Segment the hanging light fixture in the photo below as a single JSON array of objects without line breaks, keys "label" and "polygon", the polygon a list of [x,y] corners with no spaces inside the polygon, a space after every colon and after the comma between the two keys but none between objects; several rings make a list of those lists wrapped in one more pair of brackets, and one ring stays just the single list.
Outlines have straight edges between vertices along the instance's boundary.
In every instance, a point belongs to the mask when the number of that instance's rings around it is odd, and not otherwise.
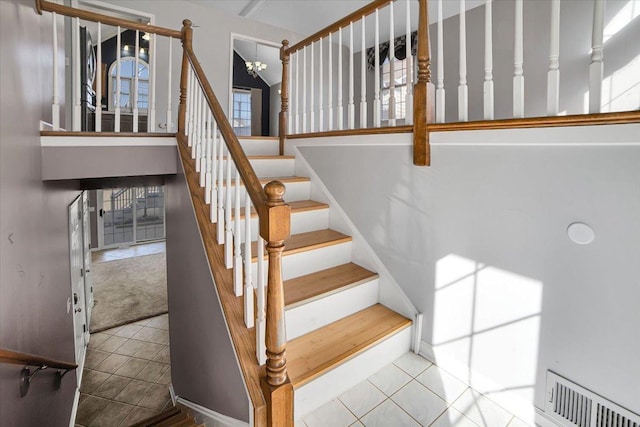
[{"label": "hanging light fixture", "polygon": [[252,76],[253,78],[257,78],[259,72],[267,69],[267,64],[260,62],[257,57],[258,55],[258,45],[256,42],[256,52],[254,61],[246,61],[245,63],[247,70],[248,74]]}]

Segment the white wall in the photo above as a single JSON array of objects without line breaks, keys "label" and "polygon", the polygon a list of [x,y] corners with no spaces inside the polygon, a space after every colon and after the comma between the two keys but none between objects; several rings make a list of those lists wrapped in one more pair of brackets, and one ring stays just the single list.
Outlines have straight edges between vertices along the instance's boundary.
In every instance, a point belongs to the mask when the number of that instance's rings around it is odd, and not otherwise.
[{"label": "white wall", "polygon": [[[285,38],[294,44],[301,36],[290,31],[236,16],[228,15],[216,9],[202,6],[189,1],[117,0],[107,0],[107,2],[145,12],[155,14],[155,25],[181,30],[183,19],[190,19],[196,27],[193,31],[193,48],[224,111],[228,114],[229,101],[231,32],[257,38],[279,44]],[[161,37],[158,46],[157,70],[158,74],[158,94],[157,103],[158,123],[165,122],[167,98],[166,94],[168,67],[168,39]],[[182,56],[182,49],[179,41],[174,41],[172,66],[173,84],[172,90],[173,116],[177,118],[177,109],[179,93],[179,80]]]},{"label": "white wall", "polygon": [[[421,313],[425,316],[422,339],[434,352],[438,362],[453,370],[461,364],[480,376],[463,378],[499,402],[505,402],[503,390],[508,390],[543,409],[545,373],[548,368],[636,412],[640,412],[640,368],[638,364],[640,319],[638,278],[640,274],[640,124],[578,128],[445,133],[432,133],[432,168],[412,166],[410,136],[375,136],[289,141],[287,146],[296,146]],[[580,220],[593,226],[596,236],[594,243],[582,247],[568,240],[566,226]],[[626,140],[636,145],[612,145]],[[603,144],[579,145],[582,140]]]}]

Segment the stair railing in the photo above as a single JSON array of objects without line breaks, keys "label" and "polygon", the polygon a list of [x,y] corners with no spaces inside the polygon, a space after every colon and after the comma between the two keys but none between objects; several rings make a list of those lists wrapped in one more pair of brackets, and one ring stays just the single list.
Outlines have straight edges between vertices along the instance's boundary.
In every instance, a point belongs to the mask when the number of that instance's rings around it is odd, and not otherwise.
[{"label": "stair railing", "polygon": [[[216,223],[218,244],[224,244],[224,260],[227,268],[233,268],[233,286],[236,297],[244,297],[244,317],[247,328],[255,326],[257,359],[259,364],[266,363],[266,378],[262,378],[261,385],[267,404],[267,425],[293,426],[293,389],[287,375],[285,352],[286,342],[282,272],[282,256],[285,241],[290,235],[290,207],[284,201],[285,187],[280,181],[271,181],[263,187],[244,152],[193,50],[191,21],[185,19],[182,30],[183,53],[178,124],[178,141],[190,149],[200,185],[205,191],[205,202],[210,204],[210,220]],[[252,215],[255,210],[258,217],[257,243],[255,247],[258,256],[252,256]],[[264,262],[264,248],[269,259],[266,268]],[[256,297],[256,313],[254,313],[254,293]],[[254,257],[258,268],[252,269]]]},{"label": "stair railing", "polygon": [[[0,363],[7,363],[20,365],[24,366],[20,374],[20,394],[23,398],[28,392],[30,383],[36,374],[49,368],[56,369],[55,380],[55,389],[60,388],[63,377],[69,372],[77,368],[77,364],[57,360],[37,355],[0,348]],[[37,367],[32,372],[29,367]]]}]

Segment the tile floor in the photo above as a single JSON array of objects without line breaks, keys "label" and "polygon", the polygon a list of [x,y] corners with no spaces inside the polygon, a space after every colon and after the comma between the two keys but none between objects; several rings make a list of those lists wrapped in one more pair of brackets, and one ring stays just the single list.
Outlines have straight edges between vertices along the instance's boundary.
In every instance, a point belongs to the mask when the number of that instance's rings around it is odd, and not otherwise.
[{"label": "tile floor", "polygon": [[168,314],[159,316],[118,327],[91,335],[86,357],[81,386],[81,392],[75,426],[92,427],[106,427],[127,426],[142,419],[155,415],[171,404],[169,392],[169,385],[171,381],[169,347]]},{"label": "tile floor", "polygon": [[95,263],[118,260],[128,258],[166,252],[166,245],[164,241],[140,244],[93,252],[92,255],[92,262]]},{"label": "tile floor", "polygon": [[295,423],[297,427],[339,427],[356,426],[389,427],[420,426],[443,427],[525,427],[529,426],[498,405],[432,363],[413,353],[407,353],[369,378]]}]

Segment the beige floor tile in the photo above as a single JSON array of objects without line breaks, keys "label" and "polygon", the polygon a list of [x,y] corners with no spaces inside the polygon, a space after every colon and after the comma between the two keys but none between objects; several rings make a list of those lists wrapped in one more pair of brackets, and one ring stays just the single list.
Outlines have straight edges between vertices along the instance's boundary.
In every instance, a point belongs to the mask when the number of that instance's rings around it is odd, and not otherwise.
[{"label": "beige floor tile", "polygon": [[114,373],[130,358],[127,356],[115,354],[111,354],[102,362],[94,369],[103,372]]},{"label": "beige floor tile", "polygon": [[90,340],[88,346],[90,348],[96,348],[109,338],[110,338],[110,335],[100,332],[98,333],[92,333],[90,336]]},{"label": "beige floor tile", "polygon": [[148,323],[147,326],[159,329],[168,330],[168,318],[163,316],[153,317]]},{"label": "beige floor tile", "polygon": [[82,402],[79,404],[76,419],[76,423],[83,425],[87,425],[97,417],[109,404],[109,400],[103,399],[95,396],[85,395],[81,395]]},{"label": "beige floor tile", "polygon": [[134,406],[118,402],[110,402],[103,412],[90,423],[88,427],[118,427],[121,423],[129,414],[133,410]]},{"label": "beige floor tile", "polygon": [[136,377],[138,379],[150,382],[156,382],[169,367],[169,365],[164,363],[156,362],[151,361],[144,369],[142,369]]},{"label": "beige floor tile", "polygon": [[120,330],[122,326],[118,326],[116,327],[102,331],[102,333],[109,335],[115,335],[116,332]]},{"label": "beige floor tile", "polygon": [[169,346],[164,346],[152,360],[164,363],[170,363],[170,353]]},{"label": "beige floor tile", "polygon": [[157,383],[167,385],[171,384],[171,370],[170,368],[166,370],[158,380],[156,380]]},{"label": "beige floor tile", "polygon": [[113,352],[116,350],[127,341],[127,338],[116,336],[112,336],[97,347],[97,349],[108,352]]},{"label": "beige floor tile", "polygon": [[168,345],[169,343],[169,332],[166,330],[158,329],[152,336],[149,340],[151,342],[164,345]]},{"label": "beige floor tile", "polygon": [[119,426],[127,427],[135,423],[158,414],[161,412],[149,409],[140,407],[136,407],[132,409],[132,410],[122,422]]},{"label": "beige floor tile", "polygon": [[111,376],[111,374],[93,370],[88,369],[84,369],[80,392],[90,394],[97,390],[100,385]]},{"label": "beige floor tile", "polygon": [[132,338],[138,340],[149,342],[153,336],[158,330],[157,329],[146,326],[140,329]]},{"label": "beige floor tile", "polygon": [[143,347],[138,351],[134,355],[134,357],[139,358],[150,360],[154,360],[153,359],[163,347],[162,345],[153,343],[145,343]]},{"label": "beige floor tile", "polygon": [[92,393],[94,396],[101,397],[107,399],[113,399],[133,380],[130,378],[113,375],[106,380],[98,387],[96,391]]},{"label": "beige floor tile", "polygon": [[145,342],[132,339],[129,339],[116,350],[115,353],[130,356],[132,356],[144,346]]},{"label": "beige floor tile", "polygon": [[131,378],[135,378],[150,362],[144,359],[131,358],[125,362],[115,373],[117,375],[123,376]]},{"label": "beige floor tile", "polygon": [[86,355],[85,362],[85,367],[90,369],[94,369],[104,361],[110,354],[110,353],[95,349],[89,348]]},{"label": "beige floor tile", "polygon": [[143,328],[143,326],[132,324],[128,324],[123,326],[113,335],[126,338],[131,338]]},{"label": "beige floor tile", "polygon": [[123,388],[121,392],[113,399],[115,400],[124,403],[135,405],[140,401],[147,392],[152,384],[144,381],[136,380],[132,380],[127,386]]},{"label": "beige floor tile", "polygon": [[138,405],[146,408],[156,410],[160,410],[165,407],[170,398],[169,390],[167,386],[154,384],[150,388],[146,394],[141,400]]}]

